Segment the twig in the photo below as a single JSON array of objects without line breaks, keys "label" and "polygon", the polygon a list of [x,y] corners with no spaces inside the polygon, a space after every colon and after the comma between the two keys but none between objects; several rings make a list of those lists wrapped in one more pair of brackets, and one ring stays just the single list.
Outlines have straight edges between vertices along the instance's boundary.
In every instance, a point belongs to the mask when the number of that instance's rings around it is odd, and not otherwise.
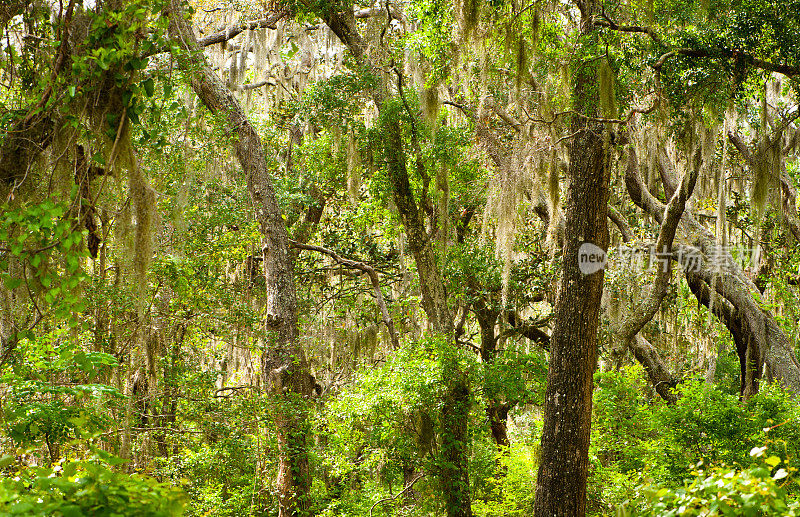
[{"label": "twig", "polygon": [[375,507],[380,504],[391,501],[395,500],[413,487],[416,482],[425,477],[426,473],[421,473],[407,485],[406,485],[404,489],[393,496],[379,500],[372,505],[369,512],[370,517],[372,517],[372,513]]},{"label": "twig", "polygon": [[376,270],[371,266],[365,263],[344,258],[333,251],[319,246],[305,244],[289,239],[289,245],[295,248],[318,252],[327,255],[332,258],[338,263],[349,268],[361,270],[367,274],[371,280],[375,297],[382,314],[383,320],[387,327],[394,348],[399,349],[399,339],[384,299],[380,285],[380,281]]}]

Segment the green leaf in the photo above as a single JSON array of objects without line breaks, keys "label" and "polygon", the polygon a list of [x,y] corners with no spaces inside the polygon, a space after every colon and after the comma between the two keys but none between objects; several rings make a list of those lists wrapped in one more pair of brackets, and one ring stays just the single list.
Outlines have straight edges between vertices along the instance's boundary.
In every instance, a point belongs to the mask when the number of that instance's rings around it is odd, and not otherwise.
[{"label": "green leaf", "polygon": [[764,460],[770,467],[774,467],[781,463],[781,459],[776,456],[772,456]]},{"label": "green leaf", "polygon": [[143,81],[142,85],[144,89],[147,96],[148,97],[152,97],[154,93],[154,82],[152,78],[149,78],[144,81]]},{"label": "green leaf", "polygon": [[0,458],[0,469],[4,469],[10,465],[15,461],[15,457],[11,455],[5,455],[1,457]]},{"label": "green leaf", "polygon": [[133,124],[140,125],[140,120],[138,115],[135,111],[131,109],[127,109],[126,112],[129,119]]},{"label": "green leaf", "polygon": [[73,461],[68,463],[63,467],[63,473],[66,477],[70,477],[74,476],[77,471],[78,466],[78,462]]}]

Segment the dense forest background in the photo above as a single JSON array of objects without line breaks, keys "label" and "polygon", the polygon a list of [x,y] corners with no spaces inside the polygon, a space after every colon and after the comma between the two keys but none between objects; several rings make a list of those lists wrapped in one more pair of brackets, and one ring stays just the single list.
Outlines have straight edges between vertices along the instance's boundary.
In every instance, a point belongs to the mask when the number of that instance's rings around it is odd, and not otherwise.
[{"label": "dense forest background", "polygon": [[796,0],[390,0],[355,4],[337,0],[248,1],[110,0],[3,0],[0,11],[0,515],[433,515],[462,516],[799,515],[800,391],[800,224],[796,190],[800,176],[800,2]]}]

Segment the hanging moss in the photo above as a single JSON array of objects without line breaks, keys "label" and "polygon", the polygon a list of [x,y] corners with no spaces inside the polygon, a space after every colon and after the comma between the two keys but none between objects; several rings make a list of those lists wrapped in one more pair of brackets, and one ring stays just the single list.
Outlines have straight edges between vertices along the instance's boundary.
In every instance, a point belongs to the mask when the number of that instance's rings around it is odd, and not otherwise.
[{"label": "hanging moss", "polygon": [[252,44],[252,38],[253,30],[246,30],[240,39],[240,43],[241,47],[238,55],[239,61],[238,67],[239,75],[239,83],[243,82],[248,66],[248,60],[249,50]]},{"label": "hanging moss", "polygon": [[702,170],[709,174],[711,173],[717,145],[719,130],[718,126],[711,129],[701,122],[699,124],[701,157],[702,161]]},{"label": "hanging moss", "polygon": [[483,216],[481,243],[486,242],[486,238],[493,227],[495,240],[495,256],[502,264],[502,303],[506,304],[508,300],[510,274],[513,261],[514,244],[518,225],[522,215],[520,208],[525,206],[524,200],[529,196],[534,199],[541,199],[546,195],[543,191],[548,182],[549,164],[547,160],[550,154],[546,147],[536,146],[526,138],[518,138],[515,142],[508,165],[498,170],[490,183],[487,204]]},{"label": "hanging moss", "polygon": [[267,28],[260,28],[255,31],[254,56],[254,66],[259,71],[264,71],[267,67],[268,41],[268,37]]},{"label": "hanging moss", "polygon": [[[147,291],[147,273],[153,253],[153,238],[156,215],[156,199],[155,192],[150,186],[145,177],[133,150],[130,144],[129,132],[126,128],[122,132],[113,152],[118,158],[118,163],[117,167],[122,167],[128,171],[128,189],[131,202],[132,212],[123,213],[123,218],[132,218],[135,225],[132,231],[128,229],[130,219],[121,221],[123,253],[133,257],[133,272],[135,277],[139,304],[140,317],[143,309]],[[128,233],[133,233],[133,239],[126,238]],[[133,245],[132,254],[130,248],[131,240]],[[117,161],[112,159],[110,163]]]},{"label": "hanging moss", "polygon": [[599,96],[601,111],[604,117],[613,118],[617,117],[617,104],[615,90],[615,82],[614,73],[606,59],[603,59],[598,62],[597,69]]},{"label": "hanging moss", "polygon": [[439,93],[437,85],[432,87],[423,87],[420,93],[423,117],[431,128],[435,127],[441,105],[439,99]]},{"label": "hanging moss", "polygon": [[780,144],[781,140],[779,137],[774,145],[770,145],[769,140],[760,140],[758,148],[758,154],[756,161],[755,175],[751,195],[751,201],[756,213],[756,220],[760,222],[763,216],[764,210],[769,199],[770,190],[777,182],[782,175],[783,161],[782,150]]},{"label": "hanging moss", "polygon": [[459,12],[459,17],[462,33],[464,39],[470,39],[478,25],[480,19],[481,9],[481,4],[480,0],[461,0]]},{"label": "hanging moss", "polygon": [[356,138],[353,131],[348,132],[347,159],[347,186],[350,202],[354,205],[358,204],[360,198],[361,176],[361,161],[358,149]]},{"label": "hanging moss", "polygon": [[784,164],[782,152],[783,137],[779,134],[773,139],[770,138],[767,113],[768,107],[767,99],[770,93],[769,82],[764,87],[763,95],[761,101],[761,111],[758,146],[757,151],[755,173],[751,195],[751,202],[755,211],[756,221],[759,228],[772,186],[777,184],[782,174]]},{"label": "hanging moss", "polygon": [[717,213],[716,230],[718,243],[723,246],[728,246],[728,236],[727,227],[726,208],[728,193],[728,133],[736,127],[736,112],[731,105],[726,111],[721,138],[722,138],[722,158],[718,173],[717,184]]}]

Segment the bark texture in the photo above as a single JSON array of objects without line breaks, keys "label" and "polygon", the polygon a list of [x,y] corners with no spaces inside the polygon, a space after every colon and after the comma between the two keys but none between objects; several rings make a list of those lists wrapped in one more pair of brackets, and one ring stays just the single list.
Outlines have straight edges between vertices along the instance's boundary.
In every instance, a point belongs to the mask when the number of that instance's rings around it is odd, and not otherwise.
[{"label": "bark texture", "polygon": [[[563,270],[554,312],[554,323],[550,343],[549,372],[544,404],[544,420],[534,513],[535,517],[584,516],[586,507],[586,486],[592,405],[593,376],[597,360],[597,335],[604,275],[602,270],[586,275],[579,270],[579,248],[585,241],[606,249],[608,245],[607,210],[610,178],[607,145],[603,135],[608,133],[602,125],[579,116],[574,116],[571,130],[575,135],[570,145],[570,162],[567,175],[568,185],[564,209],[566,220],[564,237]],[[580,115],[595,116],[597,108],[597,75],[595,62],[580,64],[574,79],[574,108]],[[581,3],[581,31],[590,44],[593,36],[592,16],[595,8],[594,2]]]},{"label": "bark texture", "polygon": [[178,0],[173,0],[166,13],[170,21],[169,27],[170,37],[179,49],[178,62],[190,79],[192,89],[209,110],[225,118],[233,134],[232,143],[235,154],[245,173],[249,195],[254,206],[263,238],[262,251],[266,279],[267,313],[265,325],[268,337],[268,348],[262,356],[262,368],[265,384],[274,396],[274,417],[278,435],[279,457],[279,471],[277,479],[280,517],[302,515],[307,509],[306,497],[311,485],[307,453],[304,402],[312,394],[313,382],[305,356],[298,342],[296,294],[286,226],[279,207],[268,171],[262,142],[233,94],[209,66],[198,46],[197,41]]},{"label": "bark texture", "polygon": [[[498,353],[497,348],[498,337],[496,336],[495,327],[500,312],[488,306],[481,299],[481,304],[473,309],[480,328],[481,338],[481,347],[480,351],[481,361],[487,365],[493,364]],[[500,454],[505,454],[510,443],[507,430],[507,421],[510,405],[497,397],[497,394],[489,394],[486,411],[492,436]]]},{"label": "bark texture", "polygon": [[[677,385],[677,380],[672,376],[655,348],[644,337],[637,335],[647,323],[652,320],[664,297],[672,277],[672,265],[670,260],[663,264],[659,264],[654,283],[646,298],[640,302],[622,322],[612,328],[612,332],[632,352],[634,356],[644,367],[649,379],[660,396],[669,403],[676,402],[676,395],[670,390]],[[671,255],[673,251],[673,243],[678,225],[685,210],[687,202],[691,196],[698,176],[698,169],[692,169],[684,176],[677,187],[666,189],[673,191],[671,199],[665,210],[664,218],[655,247],[658,253]],[[631,148],[629,158],[629,167],[638,167],[635,152]]]}]

